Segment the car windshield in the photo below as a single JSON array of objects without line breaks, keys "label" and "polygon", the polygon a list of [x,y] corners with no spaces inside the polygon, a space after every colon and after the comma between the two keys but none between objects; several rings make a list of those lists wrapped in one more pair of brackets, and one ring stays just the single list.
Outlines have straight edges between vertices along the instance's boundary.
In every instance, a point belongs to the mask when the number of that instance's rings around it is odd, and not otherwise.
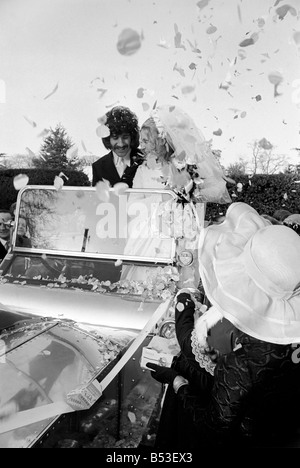
[{"label": "car windshield", "polygon": [[[65,187],[61,190],[57,190],[53,187],[42,187],[32,186],[25,188],[21,194],[13,240],[14,247],[18,249],[29,249],[36,252],[47,252],[88,257],[129,259],[153,262],[161,262],[167,264],[174,260],[175,248],[175,242],[172,233],[173,220],[171,206],[174,199],[173,193],[165,190],[129,190],[118,195],[112,190],[100,195],[95,188],[85,188]],[[130,244],[143,244],[148,241],[147,256],[137,248],[132,249]],[[21,224],[26,226],[26,230],[23,236],[17,235]],[[155,248],[159,242],[160,249]]]}]

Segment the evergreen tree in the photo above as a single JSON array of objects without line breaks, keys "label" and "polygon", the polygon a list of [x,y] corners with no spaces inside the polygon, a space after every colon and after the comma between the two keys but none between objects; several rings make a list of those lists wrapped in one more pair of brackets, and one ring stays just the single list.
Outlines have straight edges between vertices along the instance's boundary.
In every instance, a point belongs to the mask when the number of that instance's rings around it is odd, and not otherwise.
[{"label": "evergreen tree", "polygon": [[45,168],[50,169],[56,169],[61,171],[69,169],[75,170],[80,169],[82,165],[80,160],[79,160],[76,153],[69,160],[66,153],[74,144],[64,128],[61,124],[58,124],[53,131],[50,127],[50,132],[45,138],[40,150],[39,157],[33,158],[34,166],[41,169]]}]

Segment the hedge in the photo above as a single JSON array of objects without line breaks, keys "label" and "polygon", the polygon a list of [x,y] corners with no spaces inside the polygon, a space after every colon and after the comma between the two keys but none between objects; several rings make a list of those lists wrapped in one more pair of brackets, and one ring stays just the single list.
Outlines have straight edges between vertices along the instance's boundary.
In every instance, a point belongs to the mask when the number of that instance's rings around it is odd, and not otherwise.
[{"label": "hedge", "polygon": [[[16,202],[18,192],[14,187],[13,181],[15,176],[19,174],[26,174],[29,178],[28,185],[53,185],[55,177],[59,175],[60,171],[59,170],[31,169],[9,169],[0,171],[0,208],[9,209],[12,203]],[[74,171],[69,171],[65,170],[63,173],[68,177],[67,181],[63,176],[64,185],[69,186],[91,186],[88,176],[84,172]]]},{"label": "hedge", "polygon": [[[258,174],[250,178],[246,174],[235,179],[236,185],[228,185],[228,191],[232,199],[232,203],[240,201],[249,204],[261,214],[266,214],[272,216],[275,210],[283,208],[293,213],[300,213],[300,184],[295,182],[300,177],[293,174],[282,174],[266,175]],[[208,203],[206,210],[206,219],[210,219],[226,213],[227,209],[230,204],[216,204]],[[238,191],[237,183],[242,183],[242,190]]]}]

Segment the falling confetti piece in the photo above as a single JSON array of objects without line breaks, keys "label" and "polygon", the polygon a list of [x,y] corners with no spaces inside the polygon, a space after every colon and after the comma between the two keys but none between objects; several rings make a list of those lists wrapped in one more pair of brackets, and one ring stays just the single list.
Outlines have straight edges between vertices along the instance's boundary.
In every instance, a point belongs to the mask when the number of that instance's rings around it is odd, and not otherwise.
[{"label": "falling confetti piece", "polygon": [[144,96],[145,89],[143,88],[139,88],[137,91],[137,97],[139,98],[143,98]]},{"label": "falling confetti piece", "polygon": [[44,129],[37,135],[39,138],[43,138],[47,136],[49,134],[50,130],[45,128],[46,129]]},{"label": "falling confetti piece", "polygon": [[181,40],[182,34],[179,32],[177,24],[174,24],[174,28],[175,32],[174,41],[175,48],[181,48],[185,50],[185,46],[182,44]]},{"label": "falling confetti piece", "polygon": [[147,103],[142,103],[143,112],[144,111],[148,111],[150,108],[149,104]]},{"label": "falling confetti piece", "polygon": [[209,28],[207,28],[206,33],[208,34],[212,34],[216,32],[217,30],[218,29],[214,26],[212,25],[211,24]]},{"label": "falling confetti piece", "polygon": [[287,192],[286,194],[285,192],[283,196],[284,200],[287,200],[288,198]]},{"label": "falling confetti piece", "polygon": [[173,68],[173,71],[177,71],[181,76],[185,77],[185,74],[183,68],[178,67],[176,62]]},{"label": "falling confetti piece", "polygon": [[293,35],[294,42],[298,45],[300,45],[300,31],[296,31]]},{"label": "falling confetti piece", "polygon": [[66,158],[68,159],[72,159],[77,157],[78,155],[78,148],[76,147],[74,148],[72,147],[68,149],[66,153]]},{"label": "falling confetti piece", "polygon": [[242,192],[243,186],[243,184],[239,182],[240,183],[237,183],[236,189],[237,187],[237,192]]},{"label": "falling confetti piece", "polygon": [[213,131],[213,134],[217,136],[221,136],[222,135],[222,131],[219,127],[219,129],[215,131]]},{"label": "falling confetti piece", "polygon": [[105,138],[109,136],[110,136],[110,128],[105,125],[101,125],[96,128],[96,132],[97,136],[101,138]]},{"label": "falling confetti piece", "polygon": [[54,184],[54,186],[58,191],[61,190],[64,185],[64,180],[59,176],[55,176],[53,186]]},{"label": "falling confetti piece", "polygon": [[192,70],[196,70],[197,66],[193,61],[189,66],[190,69]]},{"label": "falling confetti piece", "polygon": [[201,1],[197,2],[197,7],[198,5],[199,9],[202,9],[208,5],[210,0],[199,0]]},{"label": "falling confetti piece", "polygon": [[57,83],[53,90],[46,96],[45,95],[44,100],[48,99],[48,98],[54,94],[58,89],[58,84],[60,83]]},{"label": "falling confetti piece", "polygon": [[59,177],[63,177],[67,180],[69,180],[69,178],[62,172],[60,172],[59,175]]},{"label": "falling confetti piece", "polygon": [[125,193],[125,192],[129,187],[126,183],[120,182],[114,185],[114,191],[117,196],[119,196]]},{"label": "falling confetti piece", "polygon": [[123,262],[121,261],[123,260],[120,259],[116,260],[117,261],[113,264],[116,266],[121,266]]},{"label": "falling confetti piece", "polygon": [[258,143],[260,147],[266,150],[269,150],[273,148],[273,146],[266,138],[262,138]]},{"label": "falling confetti piece", "polygon": [[83,141],[81,139],[81,144],[84,151],[87,152],[87,149]]},{"label": "falling confetti piece", "polygon": [[246,110],[245,112],[244,110],[240,115],[241,118],[245,118],[247,114]]},{"label": "falling confetti piece", "polygon": [[18,191],[24,187],[28,184],[29,178],[26,174],[18,174],[18,175],[14,177],[13,182],[14,188]]},{"label": "falling confetti piece", "polygon": [[241,24],[242,22],[242,18],[240,6],[238,4],[237,8],[238,12],[238,17]]},{"label": "falling confetti piece", "polygon": [[97,195],[100,201],[108,202],[110,198],[109,189],[109,182],[107,181],[99,181],[96,185],[95,187]]},{"label": "falling confetti piece", "polygon": [[277,8],[276,11],[277,14],[280,20],[283,20],[287,13],[290,12],[291,15],[296,16],[297,14],[297,13],[296,9],[287,4],[286,4],[282,6]]},{"label": "falling confetti piece", "polygon": [[253,33],[250,37],[242,41],[239,45],[241,47],[247,47],[247,46],[255,44],[257,42],[258,38],[259,37],[257,33]]},{"label": "falling confetti piece", "polygon": [[258,18],[257,23],[258,23],[258,27],[263,28],[265,24],[265,20],[262,18]]},{"label": "falling confetti piece", "polygon": [[23,116],[26,121],[33,127],[35,128],[37,126],[36,122],[35,122],[29,118],[25,116]]},{"label": "falling confetti piece", "polygon": [[262,99],[261,95],[257,95],[256,97],[255,95],[255,99],[257,102],[262,100]]},{"label": "falling confetti piece", "polygon": [[182,94],[188,94],[192,93],[195,89],[195,86],[187,85],[185,86],[184,86],[181,88]]},{"label": "falling confetti piece", "polygon": [[184,305],[181,303],[179,303],[176,305],[176,309],[180,312],[182,312],[184,309]]},{"label": "falling confetti piece", "polygon": [[171,47],[164,38],[161,38],[158,44],[156,44],[160,47],[165,48],[167,49]]},{"label": "falling confetti piece", "polygon": [[246,59],[247,55],[245,51],[242,49],[241,48],[238,52],[238,55],[242,61],[243,60]]},{"label": "falling confetti piece", "polygon": [[276,71],[273,72],[268,75],[268,77],[269,81],[273,84],[280,84],[283,80],[283,78],[280,72]]},{"label": "falling confetti piece", "polygon": [[134,54],[140,49],[141,45],[141,38],[139,34],[134,30],[130,28],[126,28],[120,33],[117,44],[117,48],[118,52],[122,55],[129,56]]}]

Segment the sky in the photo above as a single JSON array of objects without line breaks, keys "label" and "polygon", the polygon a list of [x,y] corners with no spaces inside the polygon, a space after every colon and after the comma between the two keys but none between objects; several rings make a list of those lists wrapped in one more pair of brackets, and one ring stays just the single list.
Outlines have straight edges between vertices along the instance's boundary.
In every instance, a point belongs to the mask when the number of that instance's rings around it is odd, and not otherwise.
[{"label": "sky", "polygon": [[0,0],[0,153],[13,154],[38,154],[47,130],[61,123],[65,128],[80,156],[91,154],[101,157],[106,151],[97,132],[100,118],[115,105],[126,105],[138,115],[140,125],[148,118],[153,106],[161,104],[178,105],[192,116],[207,140],[212,140],[212,147],[222,151],[221,163],[226,166],[237,161],[240,157],[251,158],[253,141],[265,138],[273,145],[275,154],[284,154],[290,162],[300,162],[298,152],[292,148],[300,148],[300,0],[244,0]]}]

